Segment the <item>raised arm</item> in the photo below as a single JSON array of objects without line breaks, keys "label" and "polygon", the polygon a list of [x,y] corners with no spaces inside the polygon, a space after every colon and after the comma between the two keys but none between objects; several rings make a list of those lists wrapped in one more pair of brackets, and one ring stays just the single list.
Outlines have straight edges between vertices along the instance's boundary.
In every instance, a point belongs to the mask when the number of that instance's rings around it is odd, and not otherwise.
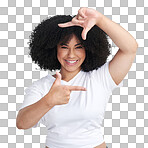
[{"label": "raised arm", "polygon": [[77,15],[69,22],[61,24],[59,24],[59,27],[64,27],[73,26],[75,25],[83,27],[82,36],[83,39],[85,40],[87,36],[87,32],[95,25],[96,25],[102,29],[102,30],[108,34],[108,35],[119,48],[118,52],[116,54],[110,62],[109,65],[109,71],[114,81],[117,85],[122,81],[128,72],[135,58],[138,45],[135,39],[123,28],[119,25],[114,22],[99,12],[91,8],[81,7],[83,8],[80,8]]},{"label": "raised arm", "polygon": [[136,41],[131,35],[129,32],[128,32],[123,28],[119,25],[109,19],[103,15],[99,13],[98,15],[101,15],[101,20],[97,19],[96,24],[99,27],[105,32],[107,33],[112,40],[119,48],[119,49],[116,54],[110,62],[109,65],[109,70],[112,77],[114,81],[117,85],[122,81],[130,69],[135,58],[138,45]]}]

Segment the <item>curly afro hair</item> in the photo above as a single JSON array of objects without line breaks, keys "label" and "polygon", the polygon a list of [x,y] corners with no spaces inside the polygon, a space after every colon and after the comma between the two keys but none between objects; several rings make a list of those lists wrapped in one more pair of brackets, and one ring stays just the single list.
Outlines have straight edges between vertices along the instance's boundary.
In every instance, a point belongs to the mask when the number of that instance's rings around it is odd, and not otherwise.
[{"label": "curly afro hair", "polygon": [[37,25],[33,31],[30,36],[29,45],[29,50],[30,48],[29,54],[34,62],[42,69],[47,70],[51,70],[61,69],[61,65],[57,58],[57,44],[61,42],[67,43],[70,39],[73,34],[77,37],[85,49],[86,56],[84,61],[81,65],[81,70],[85,72],[88,72],[98,68],[105,64],[109,55],[111,54],[109,48],[110,50],[110,45],[107,38],[107,34],[96,25],[95,25],[88,31],[86,40],[83,40],[81,34],[83,30],[83,28],[79,26],[75,26],[65,27],[63,28],[58,26],[58,24],[68,22],[72,20],[76,15],[72,16],[68,15],[56,15],[52,17],[48,17],[41,22],[41,23]]}]

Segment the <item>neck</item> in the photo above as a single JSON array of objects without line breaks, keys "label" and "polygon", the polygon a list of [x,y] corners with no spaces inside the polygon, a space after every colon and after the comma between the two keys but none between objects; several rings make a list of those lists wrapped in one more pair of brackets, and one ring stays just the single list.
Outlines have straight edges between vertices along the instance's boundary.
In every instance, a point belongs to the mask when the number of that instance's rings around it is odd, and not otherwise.
[{"label": "neck", "polygon": [[67,81],[71,80],[76,74],[77,76],[77,73],[79,73],[81,69],[74,71],[68,71],[61,69],[60,74],[61,72],[62,78],[62,80]]}]

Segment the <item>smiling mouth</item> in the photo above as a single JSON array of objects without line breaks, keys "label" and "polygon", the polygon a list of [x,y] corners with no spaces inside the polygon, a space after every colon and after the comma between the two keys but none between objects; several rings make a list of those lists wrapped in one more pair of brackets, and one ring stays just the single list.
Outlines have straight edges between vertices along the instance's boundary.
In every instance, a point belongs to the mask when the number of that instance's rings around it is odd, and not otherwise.
[{"label": "smiling mouth", "polygon": [[72,61],[65,60],[67,65],[68,65],[72,66],[77,64],[78,60]]}]

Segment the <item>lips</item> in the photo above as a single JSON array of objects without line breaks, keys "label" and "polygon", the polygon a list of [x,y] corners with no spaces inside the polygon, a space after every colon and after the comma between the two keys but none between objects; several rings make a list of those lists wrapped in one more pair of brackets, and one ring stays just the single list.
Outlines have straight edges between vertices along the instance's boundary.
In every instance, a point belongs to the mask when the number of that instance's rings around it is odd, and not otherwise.
[{"label": "lips", "polygon": [[[65,60],[67,65],[68,65],[72,66],[77,64],[78,60]],[[73,63],[71,63],[67,61],[76,61]]]},{"label": "lips", "polygon": [[79,61],[77,60],[66,60],[67,62],[71,61],[69,62]]}]

